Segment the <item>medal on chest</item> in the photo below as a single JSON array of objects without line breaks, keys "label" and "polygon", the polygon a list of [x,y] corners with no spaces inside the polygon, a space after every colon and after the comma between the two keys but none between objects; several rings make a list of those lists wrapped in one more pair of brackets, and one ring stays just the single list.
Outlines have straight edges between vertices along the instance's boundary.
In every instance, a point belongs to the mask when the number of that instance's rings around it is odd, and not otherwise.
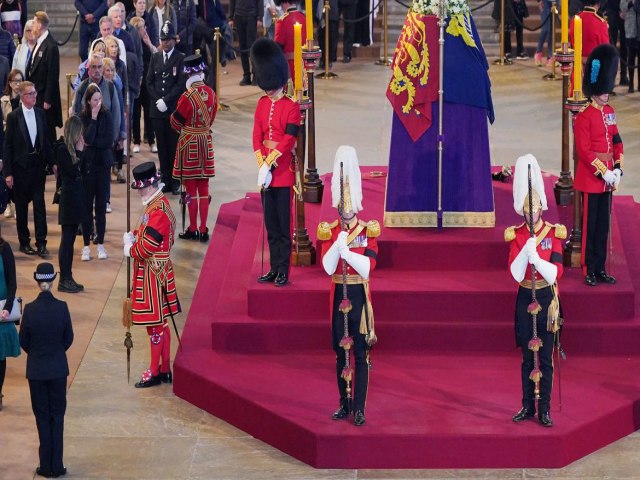
[{"label": "medal on chest", "polygon": [[552,247],[552,239],[550,238],[545,238],[541,241],[540,246],[543,251],[546,250],[550,250]]},{"label": "medal on chest", "polygon": [[605,125],[610,126],[615,125],[616,123],[616,117],[615,113],[611,112],[613,113],[608,113],[604,115],[604,117]]}]

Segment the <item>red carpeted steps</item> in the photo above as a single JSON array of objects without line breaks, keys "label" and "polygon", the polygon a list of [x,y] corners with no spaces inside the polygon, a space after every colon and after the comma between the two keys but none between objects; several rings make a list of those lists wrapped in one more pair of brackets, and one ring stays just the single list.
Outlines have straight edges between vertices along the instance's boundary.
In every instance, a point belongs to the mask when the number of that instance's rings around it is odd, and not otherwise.
[{"label": "red carpeted steps", "polygon": [[[380,241],[379,267],[371,277],[379,343],[374,350],[366,428],[328,420],[337,403],[328,314],[328,279],[320,266],[292,268],[290,285],[281,289],[255,282],[261,271],[262,219],[259,197],[255,194],[221,207],[183,334],[183,346],[175,361],[175,394],[311,465],[324,468],[461,468],[560,467],[639,428],[640,391],[635,382],[640,359],[636,354],[640,338],[640,319],[634,314],[640,269],[639,247],[640,210],[630,197],[616,197],[613,212],[613,261],[610,270],[619,278],[616,286],[585,287],[580,270],[567,270],[560,289],[567,322],[562,340],[570,359],[561,363],[563,409],[560,413],[557,387],[552,402],[553,429],[544,429],[532,422],[514,426],[509,417],[519,408],[519,353],[513,346],[513,307],[517,287],[506,270],[508,248],[503,239],[503,228],[519,221],[512,208],[511,184],[495,184],[497,227],[493,229],[452,229],[441,232],[424,229],[384,229]],[[365,210],[360,218],[382,218],[385,180],[364,174]],[[307,227],[313,240],[318,221],[335,219],[327,192],[322,205],[307,205]],[[570,212],[551,206],[546,218],[571,217]],[[552,201],[552,178],[547,178],[548,197]]]}]

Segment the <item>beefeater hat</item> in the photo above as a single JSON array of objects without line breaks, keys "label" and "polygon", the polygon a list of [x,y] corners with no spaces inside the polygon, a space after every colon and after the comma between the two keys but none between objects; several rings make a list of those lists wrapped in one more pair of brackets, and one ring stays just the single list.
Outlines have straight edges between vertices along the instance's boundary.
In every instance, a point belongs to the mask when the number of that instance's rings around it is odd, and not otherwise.
[{"label": "beefeater hat", "polygon": [[615,84],[615,79],[618,68],[619,57],[617,48],[608,43],[599,45],[592,51],[587,60],[584,71],[583,82],[583,88],[585,96],[594,96],[601,95],[612,92]]},{"label": "beefeater hat", "polygon": [[518,158],[516,163],[513,184],[514,209],[520,216],[525,213],[529,213],[528,180],[528,165],[531,165],[531,180],[533,196],[533,210],[535,214],[539,209],[548,210],[547,198],[546,197],[544,183],[540,167],[535,157],[531,154],[527,154]]},{"label": "beefeater hat", "polygon": [[332,205],[337,208],[341,209],[340,200],[341,195],[340,176],[340,169],[342,164],[343,175],[344,213],[352,212],[356,214],[363,210],[362,201],[363,197],[361,183],[361,174],[356,151],[354,147],[350,146],[340,146],[335,155],[333,174],[331,186],[332,196]]},{"label": "beefeater hat", "polygon": [[288,82],[289,76],[289,66],[280,46],[272,40],[266,37],[263,37],[255,41],[251,49],[251,58],[254,68],[254,74],[259,87],[266,91],[275,90],[284,86]]}]

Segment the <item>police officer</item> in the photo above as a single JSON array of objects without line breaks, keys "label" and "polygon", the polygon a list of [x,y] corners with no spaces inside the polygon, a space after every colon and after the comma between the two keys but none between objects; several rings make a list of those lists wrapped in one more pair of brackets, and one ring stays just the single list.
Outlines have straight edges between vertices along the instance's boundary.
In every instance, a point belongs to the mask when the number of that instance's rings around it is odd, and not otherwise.
[{"label": "police officer", "polygon": [[183,69],[184,55],[175,48],[176,40],[175,27],[167,20],[161,28],[160,37],[162,50],[152,55],[147,76],[147,89],[149,94],[151,107],[150,114],[154,132],[157,139],[158,153],[164,193],[172,191],[174,195],[179,193],[179,182],[172,180],[172,168],[178,140],[178,134],[170,125],[170,114],[175,110],[178,98],[185,90],[185,81]]}]

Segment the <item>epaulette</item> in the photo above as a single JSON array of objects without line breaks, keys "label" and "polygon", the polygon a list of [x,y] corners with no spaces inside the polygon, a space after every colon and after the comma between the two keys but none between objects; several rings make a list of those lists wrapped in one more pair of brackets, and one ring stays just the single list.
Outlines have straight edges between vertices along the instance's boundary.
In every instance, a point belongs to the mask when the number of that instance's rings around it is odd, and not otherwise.
[{"label": "epaulette", "polygon": [[516,235],[515,234],[516,227],[514,226],[510,226],[505,229],[504,234],[504,239],[506,242],[510,242],[515,239]]},{"label": "epaulette", "polygon": [[567,238],[567,230],[565,225],[561,224],[554,224],[547,222],[546,221],[547,224],[555,229],[555,237],[559,239],[563,240]]},{"label": "epaulette", "polygon": [[285,19],[285,17],[289,15],[289,12],[287,11],[285,11],[282,16],[277,19],[277,21],[281,21]]},{"label": "epaulette", "polygon": [[380,226],[378,220],[371,220],[367,222],[359,220],[359,224],[364,226],[368,229],[366,234],[368,238],[376,238],[380,236],[381,232]]},{"label": "epaulette", "polygon": [[317,239],[323,241],[330,240],[332,237],[332,229],[338,225],[338,219],[331,224],[327,222],[322,222],[318,225],[317,232]]}]

